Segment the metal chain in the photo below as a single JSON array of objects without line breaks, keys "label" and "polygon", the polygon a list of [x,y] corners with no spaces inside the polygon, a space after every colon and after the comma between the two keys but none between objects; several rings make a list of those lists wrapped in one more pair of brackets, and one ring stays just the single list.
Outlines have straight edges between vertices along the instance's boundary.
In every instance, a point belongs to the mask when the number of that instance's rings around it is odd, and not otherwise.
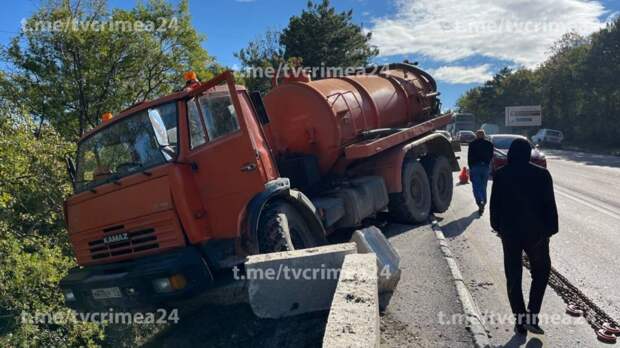
[{"label": "metal chain", "polygon": [[[583,316],[592,328],[596,331],[602,328],[603,323],[609,323],[616,327],[619,327],[618,323],[614,320],[581,291],[571,283],[555,269],[551,267],[549,282],[549,286],[554,289],[567,305],[574,305],[583,311]],[[523,255],[523,263],[525,267],[531,270],[529,261],[526,255]]]}]

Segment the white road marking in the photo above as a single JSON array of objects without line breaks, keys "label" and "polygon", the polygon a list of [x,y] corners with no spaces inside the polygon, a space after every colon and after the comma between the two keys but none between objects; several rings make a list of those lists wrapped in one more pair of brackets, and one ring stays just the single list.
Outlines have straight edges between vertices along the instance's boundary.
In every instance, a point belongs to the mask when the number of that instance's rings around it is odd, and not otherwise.
[{"label": "white road marking", "polygon": [[603,206],[599,203],[589,202],[583,195],[579,195],[579,196],[573,192],[569,193],[564,190],[566,189],[560,189],[555,185],[555,192],[576,202],[580,203],[589,207],[599,212],[609,216],[616,219],[620,220],[620,215],[616,213],[612,210]]}]

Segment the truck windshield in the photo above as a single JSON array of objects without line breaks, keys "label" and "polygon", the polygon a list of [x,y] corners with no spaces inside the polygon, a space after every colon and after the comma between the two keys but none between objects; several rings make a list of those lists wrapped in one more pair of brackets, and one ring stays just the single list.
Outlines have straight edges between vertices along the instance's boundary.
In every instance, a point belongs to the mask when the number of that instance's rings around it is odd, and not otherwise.
[{"label": "truck windshield", "polygon": [[79,192],[146,169],[170,161],[176,155],[177,147],[177,116],[176,101],[138,112],[105,128],[82,141],[78,147],[75,190]]}]

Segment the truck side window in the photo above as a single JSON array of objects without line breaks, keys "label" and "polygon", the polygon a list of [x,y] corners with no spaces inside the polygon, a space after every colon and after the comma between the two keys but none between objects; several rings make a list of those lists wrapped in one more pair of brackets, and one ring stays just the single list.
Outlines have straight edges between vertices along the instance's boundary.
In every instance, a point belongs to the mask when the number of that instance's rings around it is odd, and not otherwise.
[{"label": "truck side window", "polygon": [[208,135],[210,141],[234,132],[240,129],[235,110],[228,92],[216,92],[203,95],[198,99],[205,123]]},{"label": "truck side window", "polygon": [[196,101],[193,99],[188,101],[187,102],[188,121],[190,136],[190,146],[192,149],[202,144],[206,143],[206,137],[203,128],[198,109],[196,105]]}]

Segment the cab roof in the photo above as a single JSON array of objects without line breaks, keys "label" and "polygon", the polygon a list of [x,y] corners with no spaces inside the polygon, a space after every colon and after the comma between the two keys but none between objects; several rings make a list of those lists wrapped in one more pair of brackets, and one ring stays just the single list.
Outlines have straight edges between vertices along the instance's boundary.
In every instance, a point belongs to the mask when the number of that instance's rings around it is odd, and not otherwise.
[{"label": "cab roof", "polygon": [[[109,121],[103,122],[91,129],[85,132],[81,137],[78,142],[79,143],[91,136],[108,127],[111,125],[136,113],[149,108],[169,102],[189,98],[192,92],[196,89],[209,82],[207,81],[203,83],[195,83],[186,87],[181,90],[153,100],[147,100],[133,104],[112,117]],[[212,90],[216,92],[226,90],[226,86],[215,86]],[[241,91],[246,90],[245,86],[239,85],[235,85],[237,91]]]}]

